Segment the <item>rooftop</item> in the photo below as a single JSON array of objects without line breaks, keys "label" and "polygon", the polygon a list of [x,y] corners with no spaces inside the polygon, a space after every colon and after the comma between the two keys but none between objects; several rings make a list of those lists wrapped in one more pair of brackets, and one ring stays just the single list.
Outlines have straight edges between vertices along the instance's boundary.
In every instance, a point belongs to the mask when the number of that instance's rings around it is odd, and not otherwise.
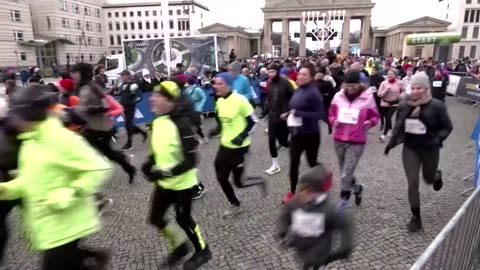
[{"label": "rooftop", "polygon": [[[103,4],[104,9],[105,8],[119,8],[138,7],[159,6],[161,6],[161,2],[132,2],[130,3],[121,3],[115,4],[107,3]],[[192,0],[190,1],[169,1],[169,6],[174,6],[193,5],[203,9],[207,11],[210,11],[208,7],[196,1]]]}]

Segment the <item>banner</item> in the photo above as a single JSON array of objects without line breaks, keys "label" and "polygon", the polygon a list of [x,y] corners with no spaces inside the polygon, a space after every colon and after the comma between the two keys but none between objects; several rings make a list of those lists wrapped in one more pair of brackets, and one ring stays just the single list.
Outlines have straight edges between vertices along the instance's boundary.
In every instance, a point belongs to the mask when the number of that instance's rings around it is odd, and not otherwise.
[{"label": "banner", "polygon": [[446,90],[447,93],[453,96],[455,96],[460,82],[461,77],[459,76],[453,75],[449,75],[449,83]]},{"label": "banner", "polygon": [[439,33],[429,33],[411,34],[406,36],[406,44],[409,45],[415,45],[436,44],[449,44],[458,43],[461,39],[461,33],[453,32],[441,32]]},{"label": "banner", "polygon": [[475,79],[470,77],[462,77],[459,82],[456,92],[456,97],[464,98],[475,102],[480,102],[480,80]]},{"label": "banner", "polygon": [[472,140],[474,140],[475,144],[475,153],[474,174],[474,188],[478,188],[480,184],[480,115],[476,122],[474,129],[471,135]]},{"label": "banner", "polygon": [[[173,37],[169,39],[170,46],[167,46],[164,39],[123,40],[123,44],[127,68],[137,73],[144,69],[148,69],[152,75],[157,70],[165,75],[169,75],[169,67],[174,68],[177,64],[181,63],[186,69],[194,67],[198,70],[198,75],[203,77],[203,72],[207,69],[215,69],[217,65],[217,57],[218,53],[216,49],[216,35],[202,35],[191,37]],[[168,47],[170,47],[170,59],[167,58]]]},{"label": "banner", "polygon": [[[151,95],[151,93],[143,93],[142,96],[142,100],[136,104],[136,109],[134,121],[135,124],[141,124],[153,121],[155,115],[151,112],[149,104],[149,99]],[[124,126],[124,120],[123,115],[121,115],[114,118],[114,123],[115,127],[119,128]]]}]

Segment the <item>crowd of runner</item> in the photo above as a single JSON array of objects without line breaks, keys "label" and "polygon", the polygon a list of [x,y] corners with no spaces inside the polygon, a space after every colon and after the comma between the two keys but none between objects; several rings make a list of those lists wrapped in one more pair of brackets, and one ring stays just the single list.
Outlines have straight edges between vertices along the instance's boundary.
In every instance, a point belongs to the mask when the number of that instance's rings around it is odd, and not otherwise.
[{"label": "crowd of runner", "polygon": [[[222,63],[218,71],[205,70],[202,75],[194,68],[186,70],[179,64],[168,79],[158,71],[152,76],[147,69],[137,74],[128,70],[121,72],[119,82],[110,86],[103,66],[92,67],[84,63],[75,64],[54,83],[46,85],[34,80],[24,88],[6,81],[8,99],[0,99],[0,201],[0,263],[4,257],[8,236],[6,217],[15,206],[23,213],[23,222],[34,248],[42,253],[41,270],[83,269],[106,269],[109,257],[108,250],[90,249],[81,244],[82,240],[100,230],[99,213],[114,201],[102,194],[102,185],[112,174],[111,160],[121,166],[131,184],[140,172],[154,187],[148,221],[166,238],[170,252],[164,265],[176,265],[190,253],[187,238],[194,247],[194,253],[183,263],[183,270],[197,269],[212,259],[212,253],[191,213],[192,200],[201,198],[207,190],[197,179],[198,145],[219,136],[219,148],[213,163],[218,181],[228,203],[222,218],[232,218],[244,210],[229,180],[231,174],[236,188],[259,187],[264,195],[268,194],[268,176],[278,173],[285,164],[278,164],[278,150],[288,147],[290,156],[289,173],[290,188],[278,202],[284,204],[279,221],[279,240],[296,249],[306,269],[319,269],[331,262],[348,257],[352,250],[352,225],[347,212],[352,194],[356,205],[362,204],[363,185],[354,173],[366,147],[368,130],[380,123],[380,141],[385,143],[385,156],[393,147],[403,144],[402,158],[408,185],[408,196],[412,214],[408,229],[412,233],[422,229],[419,192],[420,170],[426,183],[438,191],[443,185],[442,174],[439,168],[440,148],[453,129],[445,104],[448,73],[443,64],[435,64],[433,60],[343,57],[330,51],[326,56],[290,59],[259,59]],[[266,177],[246,177],[252,131],[259,120],[268,121],[268,143],[272,165],[265,171]],[[337,191],[339,199],[334,206],[327,195],[332,186],[333,171],[317,161],[323,125],[332,136],[339,166],[341,189]],[[136,106],[145,92],[152,92],[148,103],[155,117],[145,130],[134,124]],[[149,147],[149,154],[140,168],[133,167],[125,153],[134,147],[132,137],[138,133]],[[213,93],[216,127],[204,132],[202,112],[207,98],[204,89],[211,89]],[[113,117],[123,116],[127,139],[121,151],[111,147],[117,136]],[[304,152],[311,169],[299,176],[300,159]],[[176,222],[166,220],[166,210],[174,206]],[[339,234],[341,242],[333,249],[333,242]]]}]

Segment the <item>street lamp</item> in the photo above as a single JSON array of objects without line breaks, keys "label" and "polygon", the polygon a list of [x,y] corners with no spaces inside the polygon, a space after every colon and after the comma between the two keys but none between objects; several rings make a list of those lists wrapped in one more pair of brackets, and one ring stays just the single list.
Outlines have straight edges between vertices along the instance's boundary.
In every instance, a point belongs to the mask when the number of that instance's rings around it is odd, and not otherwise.
[{"label": "street lamp", "polygon": [[[346,10],[328,10],[327,12],[313,11],[307,11],[302,12],[302,22],[309,32],[310,31],[312,33],[322,49],[324,49],[325,43],[329,41],[331,37],[335,34],[335,30],[333,27],[333,22],[336,21],[340,23],[343,27],[344,19],[345,21]],[[314,26],[312,29],[308,29],[308,22],[313,22]],[[337,31],[340,33],[342,31]]]}]

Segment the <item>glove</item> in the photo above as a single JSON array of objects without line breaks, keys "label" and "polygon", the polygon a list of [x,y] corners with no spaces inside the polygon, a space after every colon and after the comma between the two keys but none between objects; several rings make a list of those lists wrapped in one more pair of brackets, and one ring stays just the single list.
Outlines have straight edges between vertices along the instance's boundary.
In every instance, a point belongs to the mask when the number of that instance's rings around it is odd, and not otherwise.
[{"label": "glove", "polygon": [[171,173],[158,169],[154,168],[154,164],[153,164],[149,161],[148,161],[143,164],[141,169],[145,179],[150,182],[154,182],[158,180],[161,180],[170,176],[171,176]]},{"label": "glove", "polygon": [[243,143],[245,139],[246,138],[242,135],[239,135],[237,136],[233,139],[232,139],[231,143],[237,146],[241,146]]}]

